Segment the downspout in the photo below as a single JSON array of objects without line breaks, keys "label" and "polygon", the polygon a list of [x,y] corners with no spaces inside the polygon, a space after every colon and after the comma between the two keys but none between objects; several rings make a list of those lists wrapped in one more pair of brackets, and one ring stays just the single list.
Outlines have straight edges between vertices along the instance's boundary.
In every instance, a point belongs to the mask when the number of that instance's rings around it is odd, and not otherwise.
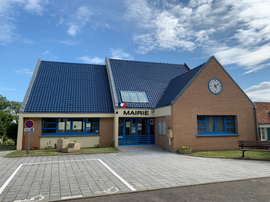
[{"label": "downspout", "polygon": [[258,130],[257,116],[256,106],[254,106],[255,122],[256,126],[256,141],[259,141]]}]

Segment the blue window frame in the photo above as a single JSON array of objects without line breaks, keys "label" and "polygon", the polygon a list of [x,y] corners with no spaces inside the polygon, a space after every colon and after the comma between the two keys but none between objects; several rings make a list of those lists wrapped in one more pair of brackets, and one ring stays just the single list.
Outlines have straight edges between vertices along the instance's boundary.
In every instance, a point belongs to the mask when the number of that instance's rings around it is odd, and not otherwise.
[{"label": "blue window frame", "polygon": [[94,135],[99,134],[99,118],[43,118],[42,121],[42,135],[53,136],[59,136],[78,135]]},{"label": "blue window frame", "polygon": [[120,91],[121,97],[123,102],[140,103],[148,103],[148,100],[146,95],[145,92],[133,91]]},{"label": "blue window frame", "polygon": [[197,123],[198,135],[219,135],[234,134],[236,133],[235,126],[235,117],[233,116],[197,116]]}]

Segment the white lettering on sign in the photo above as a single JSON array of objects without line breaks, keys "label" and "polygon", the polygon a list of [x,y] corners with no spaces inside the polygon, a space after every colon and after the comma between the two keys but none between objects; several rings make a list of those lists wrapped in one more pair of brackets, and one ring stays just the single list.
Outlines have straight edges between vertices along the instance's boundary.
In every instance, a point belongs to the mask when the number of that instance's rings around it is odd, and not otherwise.
[{"label": "white lettering on sign", "polygon": [[24,128],[24,131],[34,131],[34,128]]}]

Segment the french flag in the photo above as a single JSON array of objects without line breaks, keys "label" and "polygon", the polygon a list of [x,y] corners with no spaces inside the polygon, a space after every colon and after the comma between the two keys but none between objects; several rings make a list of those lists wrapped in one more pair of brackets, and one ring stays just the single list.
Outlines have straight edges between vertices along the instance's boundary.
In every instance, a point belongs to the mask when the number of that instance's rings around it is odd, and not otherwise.
[{"label": "french flag", "polygon": [[124,103],[119,102],[119,106],[123,108],[127,107],[126,106],[126,104]]}]

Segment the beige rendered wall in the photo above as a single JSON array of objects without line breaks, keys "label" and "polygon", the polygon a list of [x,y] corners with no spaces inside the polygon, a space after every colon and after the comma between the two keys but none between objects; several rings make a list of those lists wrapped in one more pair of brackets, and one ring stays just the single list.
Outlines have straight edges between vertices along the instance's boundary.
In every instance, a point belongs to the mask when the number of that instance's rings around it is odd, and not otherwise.
[{"label": "beige rendered wall", "polygon": [[[176,151],[179,146],[188,146],[195,150],[211,150],[234,149],[238,149],[238,140],[245,140],[256,141],[256,131],[254,111],[254,106],[251,102],[230,77],[222,68],[216,60],[212,59],[210,63],[205,68],[174,104],[172,107],[174,139],[174,151]],[[223,137],[218,136],[214,137],[197,137],[197,115],[234,115],[236,119],[236,132],[240,136],[232,137],[225,136]],[[223,88],[221,94],[212,94],[208,88],[208,83],[211,78],[217,78],[222,82]]]},{"label": "beige rendered wall", "polygon": [[[68,137],[69,141],[72,142],[77,141],[75,142],[81,143],[81,147],[94,147],[94,145],[99,144],[99,141],[100,137],[98,136],[71,136],[73,137]],[[62,137],[53,137],[45,136],[40,138],[40,148],[42,149],[48,146],[50,146],[54,148],[54,146],[57,142],[58,139]]]}]

